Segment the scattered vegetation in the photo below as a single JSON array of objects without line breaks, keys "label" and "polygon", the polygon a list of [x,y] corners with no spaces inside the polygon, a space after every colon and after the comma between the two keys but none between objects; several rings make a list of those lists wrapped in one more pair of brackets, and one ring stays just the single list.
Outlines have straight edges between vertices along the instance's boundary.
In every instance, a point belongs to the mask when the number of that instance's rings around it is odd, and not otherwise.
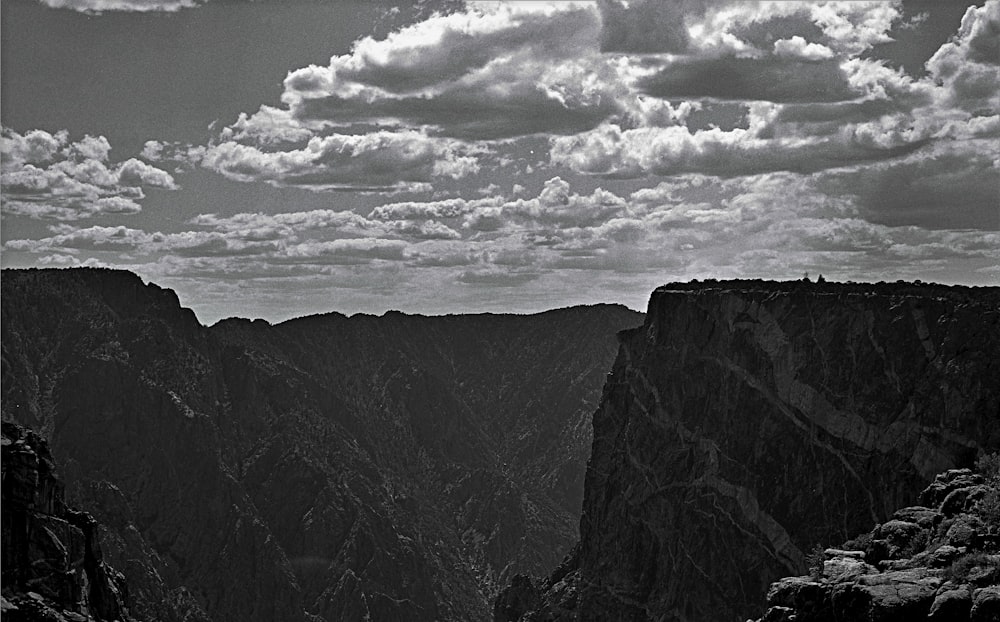
[{"label": "scattered vegetation", "polygon": [[845,542],[841,547],[843,550],[862,551],[869,552],[872,539],[872,533],[867,532]]},{"label": "scattered vegetation", "polygon": [[946,571],[944,575],[945,579],[957,584],[967,582],[973,570],[977,568],[983,568],[1000,567],[996,559],[989,556],[981,552],[974,552],[965,554],[956,559]]},{"label": "scattered vegetation", "polygon": [[992,484],[1000,484],[1000,453],[982,455],[975,463],[975,470],[978,472]]},{"label": "scattered vegetation", "polygon": [[976,462],[974,469],[985,478],[990,488],[982,499],[978,501],[975,507],[975,511],[992,530],[1000,530],[1000,452],[981,456]]},{"label": "scattered vegetation", "polygon": [[900,558],[910,558],[924,551],[927,547],[929,543],[929,538],[930,532],[927,530],[921,530],[915,534],[911,540],[900,550]]},{"label": "scattered vegetation", "polygon": [[820,544],[816,544],[807,555],[805,559],[810,577],[816,581],[820,580],[822,577],[825,559],[825,547]]},{"label": "scattered vegetation", "polygon": [[977,503],[975,507],[975,511],[992,530],[996,531],[1000,530],[1000,491],[996,488],[991,488]]}]

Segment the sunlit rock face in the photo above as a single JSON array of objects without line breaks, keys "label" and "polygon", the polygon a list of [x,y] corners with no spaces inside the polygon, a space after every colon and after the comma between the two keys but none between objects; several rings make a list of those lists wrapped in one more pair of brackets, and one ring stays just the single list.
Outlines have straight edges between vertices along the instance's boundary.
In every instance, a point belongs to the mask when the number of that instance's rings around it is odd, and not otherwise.
[{"label": "sunlit rock face", "polygon": [[102,525],[105,557],[128,577],[130,610],[136,618],[169,621],[488,620],[495,592],[516,573],[542,574],[559,562],[577,539],[585,466],[591,444],[591,420],[617,349],[616,332],[639,325],[643,315],[619,306],[576,307],[530,316],[471,315],[430,318],[391,312],[381,317],[328,314],[271,325],[263,321],[227,320],[206,328],[168,291],[121,270],[4,271],[2,281],[2,418],[29,424],[50,440],[71,500],[93,512]]},{"label": "sunlit rock face", "polygon": [[[734,281],[665,286],[653,292],[644,326],[623,334],[620,350],[594,421],[594,445],[587,472],[580,542],[573,555],[533,593],[522,581],[499,599],[496,619],[567,620],[673,620],[712,622],[743,620],[762,608],[769,584],[779,577],[805,571],[804,553],[817,543],[841,542],[908,505],[939,471],[971,464],[977,454],[1000,446],[1000,295],[998,288],[958,288],[904,284],[852,285]],[[533,613],[509,605],[524,601]]]}]

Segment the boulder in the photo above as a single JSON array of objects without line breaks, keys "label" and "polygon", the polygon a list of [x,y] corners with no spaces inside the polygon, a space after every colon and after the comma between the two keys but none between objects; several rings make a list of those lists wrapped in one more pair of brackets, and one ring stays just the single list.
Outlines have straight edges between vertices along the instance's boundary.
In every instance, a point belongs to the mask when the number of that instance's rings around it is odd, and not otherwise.
[{"label": "boulder", "polygon": [[974,591],[972,601],[972,607],[970,615],[971,622],[995,622],[1000,619],[1000,586],[990,586],[990,587],[978,589]]},{"label": "boulder", "polygon": [[983,484],[983,476],[974,473],[969,469],[952,469],[936,475],[932,483],[922,491],[919,498],[921,505],[937,508],[953,490]]},{"label": "boulder", "polygon": [[968,589],[950,589],[938,593],[935,597],[927,617],[928,621],[935,622],[960,622],[968,619],[972,606],[972,598]]}]

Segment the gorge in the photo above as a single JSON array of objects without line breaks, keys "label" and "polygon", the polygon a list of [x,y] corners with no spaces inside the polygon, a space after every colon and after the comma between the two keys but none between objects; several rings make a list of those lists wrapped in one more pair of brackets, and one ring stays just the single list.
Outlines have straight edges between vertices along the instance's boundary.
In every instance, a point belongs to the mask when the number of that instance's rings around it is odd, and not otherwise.
[{"label": "gorge", "polygon": [[232,318],[206,328],[172,293],[122,270],[77,269],[3,271],[2,416],[47,438],[70,504],[95,516],[105,563],[128,580],[122,596],[133,619],[178,621],[265,620],[620,620],[735,621],[760,616],[771,582],[807,571],[806,555],[814,545],[834,546],[891,518],[944,470],[965,467],[1000,445],[1000,289],[901,283],[872,284],[740,281],[670,284],[653,291],[646,316],[613,304],[570,308],[532,315],[383,316],[326,314],[276,324]]}]

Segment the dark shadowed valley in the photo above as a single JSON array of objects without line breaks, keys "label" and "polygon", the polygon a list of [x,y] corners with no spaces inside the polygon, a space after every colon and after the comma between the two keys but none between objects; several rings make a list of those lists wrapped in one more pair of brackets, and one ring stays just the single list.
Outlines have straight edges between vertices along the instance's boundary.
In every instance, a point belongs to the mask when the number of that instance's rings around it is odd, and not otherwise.
[{"label": "dark shadowed valley", "polygon": [[[559,563],[576,539],[585,468],[591,445],[590,419],[617,348],[616,332],[640,324],[642,315],[619,306],[578,307],[529,316],[484,315],[424,317],[390,313],[380,316],[317,315],[272,326],[262,321],[226,320],[206,328],[167,291],[124,271],[88,270],[3,272],[3,418],[32,428],[47,439],[70,502],[99,520],[104,559],[128,578],[128,602],[135,618],[154,620],[485,620],[496,592],[514,573],[542,573]],[[5,486],[10,461],[4,445]]]}]

